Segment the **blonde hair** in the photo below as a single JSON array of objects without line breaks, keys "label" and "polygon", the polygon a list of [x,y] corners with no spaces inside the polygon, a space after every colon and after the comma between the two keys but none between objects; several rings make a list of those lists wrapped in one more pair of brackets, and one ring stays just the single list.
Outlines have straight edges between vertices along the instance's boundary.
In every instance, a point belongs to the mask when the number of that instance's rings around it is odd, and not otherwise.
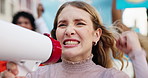
[{"label": "blonde hair", "polygon": [[51,33],[52,37],[56,39],[56,35],[55,35],[57,27],[57,25],[58,17],[61,12],[66,6],[70,5],[77,8],[81,9],[87,12],[91,15],[91,19],[93,23],[94,30],[98,30],[96,29],[101,28],[102,30],[102,34],[99,41],[98,40],[97,45],[92,47],[92,52],[94,56],[92,60],[98,65],[100,65],[106,68],[108,68],[112,67],[112,63],[111,56],[112,54],[113,58],[120,60],[122,64],[122,69],[124,64],[122,58],[123,57],[123,53],[118,51],[118,49],[116,47],[115,43],[115,39],[113,35],[104,27],[106,26],[103,26],[101,21],[100,17],[95,9],[90,5],[84,2],[80,1],[70,1],[72,2],[67,2],[62,5],[59,9],[56,15],[54,22],[54,27]]}]

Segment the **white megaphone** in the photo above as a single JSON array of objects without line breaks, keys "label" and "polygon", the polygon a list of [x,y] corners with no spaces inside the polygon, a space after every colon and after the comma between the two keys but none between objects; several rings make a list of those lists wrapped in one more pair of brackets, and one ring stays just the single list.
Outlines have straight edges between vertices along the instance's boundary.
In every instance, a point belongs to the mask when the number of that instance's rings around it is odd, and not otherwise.
[{"label": "white megaphone", "polygon": [[41,63],[52,63],[58,61],[61,55],[61,47],[59,42],[51,38],[50,38],[48,34],[46,34],[46,36],[35,32],[19,26],[0,20],[0,60],[8,61],[12,61],[18,64],[19,76],[24,76],[29,72],[35,71]]}]

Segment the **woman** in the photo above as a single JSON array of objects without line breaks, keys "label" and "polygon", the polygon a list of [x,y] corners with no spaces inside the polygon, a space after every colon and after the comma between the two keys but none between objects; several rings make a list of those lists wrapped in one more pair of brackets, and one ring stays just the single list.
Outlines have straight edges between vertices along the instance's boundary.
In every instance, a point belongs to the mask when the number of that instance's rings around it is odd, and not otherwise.
[{"label": "woman", "polygon": [[[52,37],[60,41],[62,48],[62,62],[41,67],[36,71],[27,75],[27,78],[128,78],[128,75],[111,67],[112,67],[111,62],[112,64],[111,57],[111,53],[115,59],[119,59],[122,63],[123,65],[122,56],[123,58],[123,54],[122,52],[118,52],[115,43],[115,39],[111,33],[103,26],[102,25],[100,19],[95,10],[95,9],[88,4],[83,2],[77,1],[71,1],[73,2],[68,2],[62,5],[59,9],[56,16],[54,23],[54,27],[52,31]],[[118,46],[122,51],[126,51],[125,53],[133,55],[133,54],[137,52],[142,54],[144,53],[139,43],[138,44],[138,39],[135,38],[134,46],[132,41],[128,41],[132,44],[131,45],[127,43],[128,44],[130,49],[126,48],[124,44],[127,42],[125,40],[121,35],[120,40],[117,40]],[[3,73],[6,78],[11,76],[11,77],[17,75],[18,72],[15,64],[13,64],[14,66],[9,65],[8,70],[14,73],[7,72]],[[132,31],[131,35],[135,37],[136,37],[134,33]],[[126,35],[122,36],[126,38]],[[127,40],[129,37],[131,36],[127,36]]]},{"label": "woman", "polygon": [[13,16],[13,18],[12,23],[20,26],[34,31],[36,30],[35,20],[32,14],[31,14],[27,12],[21,11],[17,13]]},{"label": "woman", "polygon": [[41,3],[39,3],[37,7],[37,13],[38,17],[35,22],[35,23],[37,27],[36,31],[42,34],[46,33],[50,33],[50,32],[46,24],[44,18],[43,20],[42,14],[44,13],[44,9]]}]

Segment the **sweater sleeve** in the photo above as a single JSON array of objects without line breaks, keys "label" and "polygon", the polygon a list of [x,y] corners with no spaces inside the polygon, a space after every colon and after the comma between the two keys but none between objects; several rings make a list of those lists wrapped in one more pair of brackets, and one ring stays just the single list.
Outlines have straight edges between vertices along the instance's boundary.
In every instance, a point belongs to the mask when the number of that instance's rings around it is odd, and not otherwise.
[{"label": "sweater sleeve", "polygon": [[146,59],[146,55],[144,50],[140,50],[140,51],[131,52],[129,55],[129,56],[131,60],[133,65],[136,78],[148,78],[148,65]]}]

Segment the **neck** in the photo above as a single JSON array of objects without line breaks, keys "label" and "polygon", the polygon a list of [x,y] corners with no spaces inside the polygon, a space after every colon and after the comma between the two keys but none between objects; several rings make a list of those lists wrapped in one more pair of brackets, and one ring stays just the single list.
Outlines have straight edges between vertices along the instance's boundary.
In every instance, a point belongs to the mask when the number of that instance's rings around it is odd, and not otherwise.
[{"label": "neck", "polygon": [[92,68],[92,66],[93,68],[95,64],[96,65],[92,60],[93,55],[92,55],[84,60],[78,61],[76,62],[70,61],[63,59],[62,60],[62,64],[61,62],[62,67],[64,70],[65,71],[71,72],[75,72],[79,73],[77,72],[88,70]]},{"label": "neck", "polygon": [[73,64],[77,64],[85,62],[91,59],[92,59],[93,55],[92,53],[91,55],[84,59],[80,60],[75,60],[77,61],[73,60],[68,60],[64,58],[62,58],[62,61]]}]

